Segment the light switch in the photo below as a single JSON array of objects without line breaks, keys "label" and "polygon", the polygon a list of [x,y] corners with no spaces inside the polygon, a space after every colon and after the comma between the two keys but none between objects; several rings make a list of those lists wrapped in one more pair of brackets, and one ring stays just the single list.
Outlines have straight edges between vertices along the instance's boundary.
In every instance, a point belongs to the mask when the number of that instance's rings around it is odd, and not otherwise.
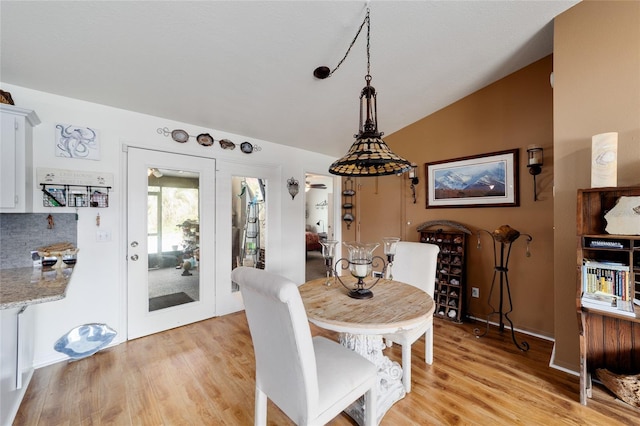
[{"label": "light switch", "polygon": [[97,230],[96,233],[96,241],[99,242],[107,242],[111,241],[111,232],[106,230]]}]

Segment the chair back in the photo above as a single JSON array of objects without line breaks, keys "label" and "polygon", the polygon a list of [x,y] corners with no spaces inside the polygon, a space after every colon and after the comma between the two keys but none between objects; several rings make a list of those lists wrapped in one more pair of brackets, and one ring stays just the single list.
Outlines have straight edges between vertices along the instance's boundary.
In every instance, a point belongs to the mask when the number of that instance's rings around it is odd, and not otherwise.
[{"label": "chair back", "polygon": [[256,363],[256,385],[279,407],[291,418],[301,421],[313,413],[318,403],[319,394],[316,362],[311,333],[305,309],[298,288],[295,283],[283,277],[257,268],[241,267],[232,270],[231,279],[238,284],[244,301],[246,315],[254,348]]},{"label": "chair back", "polygon": [[396,247],[396,253],[392,267],[392,274],[394,280],[409,284],[421,289],[427,293],[432,297],[434,296],[437,264],[437,257],[440,250],[437,245],[426,243],[399,241]]}]

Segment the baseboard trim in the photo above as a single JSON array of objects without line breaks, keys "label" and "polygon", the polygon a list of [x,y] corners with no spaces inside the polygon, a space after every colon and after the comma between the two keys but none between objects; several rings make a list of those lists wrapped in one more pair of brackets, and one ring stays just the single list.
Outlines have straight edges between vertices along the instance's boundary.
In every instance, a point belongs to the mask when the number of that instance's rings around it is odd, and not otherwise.
[{"label": "baseboard trim", "polygon": [[555,351],[556,347],[554,342],[552,353],[549,365],[551,368],[576,376],[580,376],[579,371],[574,370],[570,368],[559,365],[555,363]]},{"label": "baseboard trim", "polygon": [[[551,355],[549,363],[549,367],[575,376],[579,376],[579,372],[567,367],[562,366],[555,363],[555,359],[556,345],[554,338],[530,331],[517,328],[514,327],[514,331],[527,335],[539,338],[545,340],[553,342],[553,346]],[[470,315],[466,317],[475,321],[481,322],[486,324],[488,320],[475,317]],[[499,324],[490,320],[488,324],[495,326],[499,326]]]},{"label": "baseboard trim", "polygon": [[[552,342],[555,342],[555,339],[551,337],[527,330],[525,330],[514,327],[514,331],[527,335],[528,335]],[[487,320],[468,315],[467,318],[480,322],[487,323]],[[488,321],[489,324],[495,326],[499,326],[498,322]]]}]

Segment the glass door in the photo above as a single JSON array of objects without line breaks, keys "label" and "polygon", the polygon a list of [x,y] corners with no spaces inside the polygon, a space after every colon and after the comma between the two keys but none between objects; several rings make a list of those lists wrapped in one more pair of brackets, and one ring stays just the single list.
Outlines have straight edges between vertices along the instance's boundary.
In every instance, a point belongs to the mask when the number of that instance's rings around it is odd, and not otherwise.
[{"label": "glass door", "polygon": [[134,148],[129,147],[128,155],[128,338],[135,338],[211,317],[215,315],[214,286],[214,180],[215,160]]}]

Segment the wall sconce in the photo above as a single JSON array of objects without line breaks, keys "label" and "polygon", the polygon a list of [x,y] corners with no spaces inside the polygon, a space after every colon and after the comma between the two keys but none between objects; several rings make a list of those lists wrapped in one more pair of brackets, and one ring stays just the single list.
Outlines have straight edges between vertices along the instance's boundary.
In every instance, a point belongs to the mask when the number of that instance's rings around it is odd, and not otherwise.
[{"label": "wall sconce", "polygon": [[536,145],[530,145],[527,149],[528,159],[527,166],[529,169],[529,173],[533,176],[534,188],[534,201],[537,201],[536,180],[536,176],[541,173],[541,169],[543,164],[543,147]]},{"label": "wall sconce", "polygon": [[293,200],[299,191],[299,182],[293,177],[291,177],[291,178],[287,180],[287,189]]},{"label": "wall sconce", "polygon": [[412,191],[413,202],[415,205],[417,200],[416,197],[416,186],[419,182],[417,167],[417,164],[413,163],[411,163],[411,168],[408,173],[408,176],[411,182],[410,187],[411,191]]}]

